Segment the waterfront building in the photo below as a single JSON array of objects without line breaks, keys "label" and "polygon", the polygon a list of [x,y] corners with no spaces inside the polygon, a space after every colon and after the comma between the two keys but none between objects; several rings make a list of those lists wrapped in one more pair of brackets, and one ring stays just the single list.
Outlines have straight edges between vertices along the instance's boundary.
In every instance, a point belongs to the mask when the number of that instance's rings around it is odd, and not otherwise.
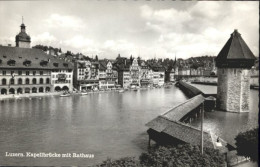
[{"label": "waterfront building", "polygon": [[1,95],[13,94],[36,93],[52,92],[56,90],[72,90],[72,71],[73,69],[72,64],[69,63],[56,58],[51,55],[46,54],[44,51],[37,49],[30,48],[31,38],[27,34],[25,30],[25,26],[23,22],[21,26],[21,31],[16,37],[16,47],[6,46],[0,46],[0,89]]},{"label": "waterfront building", "polygon": [[176,81],[175,80],[174,78],[175,76],[175,71],[173,67],[170,71],[169,77],[169,81],[172,82]]},{"label": "waterfront building", "polygon": [[198,70],[193,68],[192,69],[191,67],[190,72],[192,76],[197,76],[198,74]]},{"label": "waterfront building", "polygon": [[122,86],[121,87],[125,88],[129,88],[131,84],[131,80],[130,67],[131,63],[130,60],[124,57],[118,57],[115,63],[115,68],[117,69],[118,75],[118,84]]},{"label": "waterfront building", "polygon": [[154,86],[162,86],[164,85],[165,77],[165,68],[163,66],[156,64],[154,64],[149,67],[151,68],[153,73],[153,77],[152,81]]},{"label": "waterfront building", "polygon": [[143,87],[148,87],[148,86],[153,84],[152,80],[153,76],[152,75],[152,71],[147,64],[143,61],[142,61],[140,65],[140,86]]},{"label": "waterfront building", "polygon": [[138,62],[136,58],[134,58],[132,63],[129,69],[130,71],[131,83],[131,87],[132,85],[139,86],[140,86],[140,68],[138,64]]},{"label": "waterfront building", "polygon": [[237,112],[249,112],[249,104],[250,82],[250,70],[253,65],[255,61],[255,57],[247,45],[242,38],[240,33],[236,30],[235,30],[218,55],[216,59],[216,65],[218,69],[218,77],[217,98],[217,102],[218,108],[226,111]]},{"label": "waterfront building", "polygon": [[73,89],[73,67],[70,63],[70,68],[68,62],[61,62],[59,63],[54,63],[54,66],[58,68],[56,68],[52,69],[51,74],[51,78],[52,86],[54,87],[54,91],[58,92],[61,91],[72,91]]},{"label": "waterfront building", "polygon": [[90,90],[95,88],[98,87],[99,81],[99,72],[98,74],[99,63],[97,62],[92,62],[89,60],[78,60],[74,62],[74,87],[79,90]]},{"label": "waterfront building", "polygon": [[115,70],[114,69],[111,61],[107,60],[100,60],[99,63],[99,88],[102,89],[108,89],[115,88],[117,84],[117,71]]},{"label": "waterfront building", "polygon": [[175,80],[175,72],[177,64],[175,63],[177,63],[176,58],[175,56],[175,60],[172,64],[170,61],[170,64],[164,69],[166,69],[165,72],[165,82],[174,82]]}]

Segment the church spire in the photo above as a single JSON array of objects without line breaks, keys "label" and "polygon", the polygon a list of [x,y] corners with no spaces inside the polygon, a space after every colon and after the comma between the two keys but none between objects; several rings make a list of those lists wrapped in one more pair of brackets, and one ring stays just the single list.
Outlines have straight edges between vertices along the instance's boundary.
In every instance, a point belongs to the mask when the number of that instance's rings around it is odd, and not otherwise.
[{"label": "church spire", "polygon": [[21,27],[21,32],[25,32],[25,29],[26,27],[24,23],[24,19],[22,15],[22,23],[20,27]]}]

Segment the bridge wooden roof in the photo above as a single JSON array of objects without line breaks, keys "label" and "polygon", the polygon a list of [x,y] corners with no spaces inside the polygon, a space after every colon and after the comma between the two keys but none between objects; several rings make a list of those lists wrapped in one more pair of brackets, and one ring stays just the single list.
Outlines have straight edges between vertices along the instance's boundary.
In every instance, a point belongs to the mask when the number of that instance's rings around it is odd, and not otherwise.
[{"label": "bridge wooden roof", "polygon": [[[204,102],[205,98],[200,94],[196,96],[177,106],[163,114],[155,118],[146,124],[146,126],[160,133],[164,133],[169,135],[182,141],[195,145],[200,145],[201,139],[201,130],[199,129],[184,123],[180,122],[181,119],[191,111],[196,108],[202,103]],[[222,152],[227,152],[227,147],[226,149],[227,143],[222,139],[221,138],[222,147],[217,147],[216,144],[217,136],[209,132],[204,130],[203,132],[204,134],[204,139],[203,137],[205,147],[213,148],[217,148],[218,149]]]},{"label": "bridge wooden roof", "polygon": [[163,117],[165,117],[171,120],[180,121],[183,117],[196,108],[202,103],[203,103],[205,98],[200,94],[196,96],[177,106],[171,109],[165,113],[164,112]]},{"label": "bridge wooden roof", "polygon": [[[195,145],[200,145],[201,137],[201,130],[200,130],[196,128],[180,122],[178,121],[170,120],[167,118],[163,116],[158,116],[158,117],[151,121],[146,124],[148,127],[160,133],[165,133],[171,136],[187,143],[189,143]],[[206,131],[204,131],[204,145],[205,147],[214,148],[214,144],[210,133]]]}]

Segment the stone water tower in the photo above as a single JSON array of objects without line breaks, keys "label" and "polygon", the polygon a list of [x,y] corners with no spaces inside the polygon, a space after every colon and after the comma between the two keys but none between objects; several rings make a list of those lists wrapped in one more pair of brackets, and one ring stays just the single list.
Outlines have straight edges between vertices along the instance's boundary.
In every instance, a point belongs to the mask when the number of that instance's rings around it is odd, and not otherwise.
[{"label": "stone water tower", "polygon": [[231,36],[222,49],[216,58],[216,65],[218,69],[217,75],[218,75],[217,100],[217,107],[222,110],[233,112],[248,112],[249,110],[250,81],[250,70],[254,63],[256,58],[255,57],[247,45],[242,38],[240,33],[236,29],[231,35]]}]

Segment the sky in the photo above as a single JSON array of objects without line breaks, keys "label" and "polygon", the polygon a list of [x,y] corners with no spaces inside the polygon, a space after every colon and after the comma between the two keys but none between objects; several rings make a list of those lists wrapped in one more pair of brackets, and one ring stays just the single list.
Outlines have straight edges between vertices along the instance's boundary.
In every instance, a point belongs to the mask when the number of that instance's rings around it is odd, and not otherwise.
[{"label": "sky", "polygon": [[31,47],[39,44],[61,48],[63,52],[70,51],[74,53],[81,53],[91,57],[96,55],[100,58],[114,59],[119,53],[122,57],[139,56],[143,59],[156,58],[181,58],[186,59],[190,57],[194,57],[206,55],[216,56],[220,51],[229,38],[231,33],[236,29],[240,32],[243,38],[255,56],[259,56],[259,2],[257,1],[159,1],[115,1],[104,0],[86,1],[81,0],[71,1],[67,0],[63,1],[59,0],[53,1],[0,1],[0,18],[1,22],[0,37],[0,44],[5,45],[10,44],[15,45],[15,37],[20,31],[23,16],[26,27],[26,31],[31,37]]}]

